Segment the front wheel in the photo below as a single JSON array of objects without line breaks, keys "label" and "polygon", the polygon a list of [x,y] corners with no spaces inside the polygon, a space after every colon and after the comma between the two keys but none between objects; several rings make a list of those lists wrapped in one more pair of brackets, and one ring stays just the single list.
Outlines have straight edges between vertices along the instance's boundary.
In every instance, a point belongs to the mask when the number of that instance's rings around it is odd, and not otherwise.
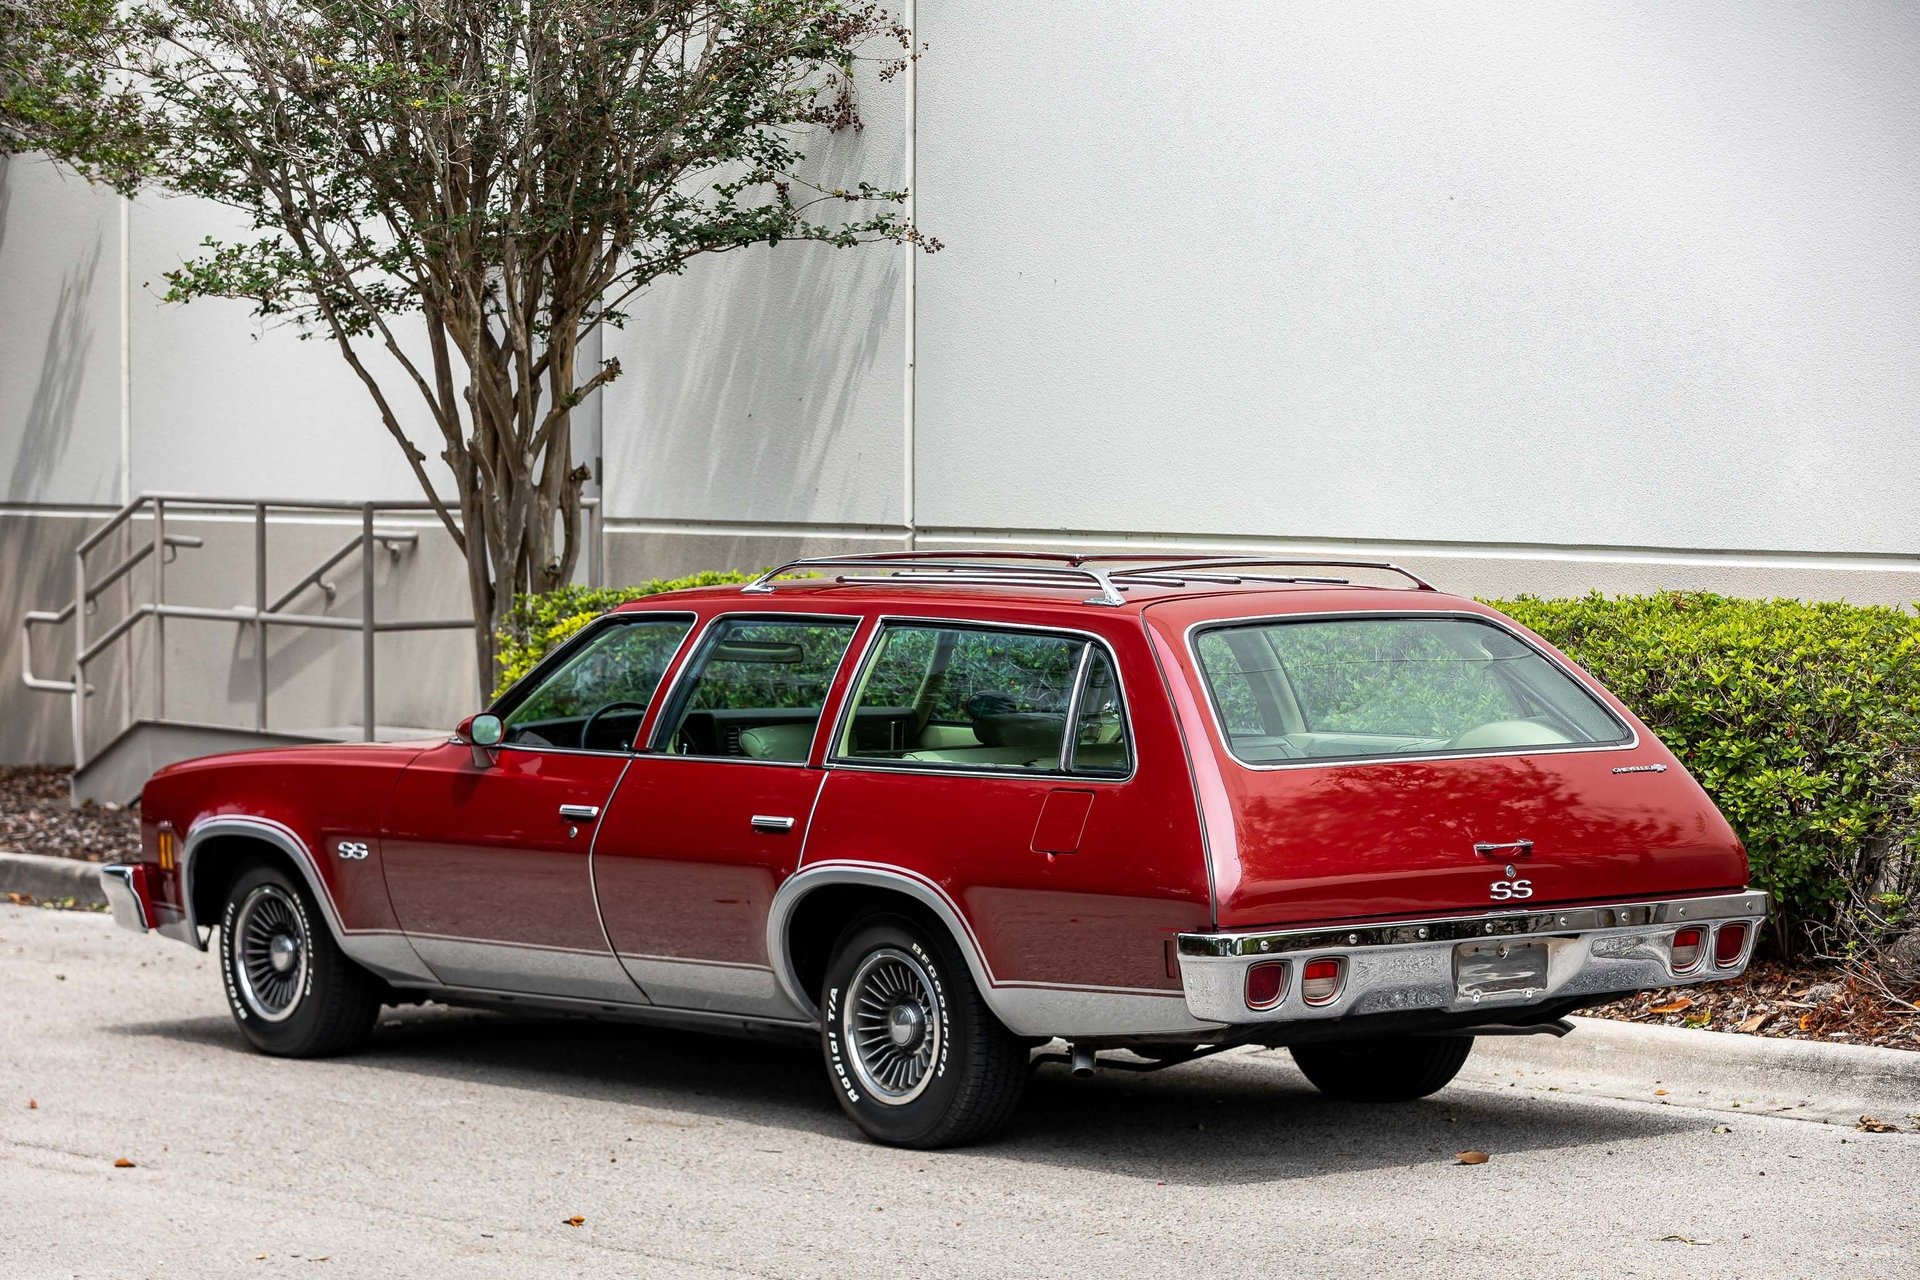
[{"label": "front wheel", "polygon": [[871,1137],[885,1144],[923,1149],[956,1146],[981,1139],[1008,1121],[1016,1107],[1027,1076],[1028,1049],[989,1012],[954,944],[946,937],[903,917],[881,916],[858,921],[844,933],[828,966],[821,1001],[823,1054],[841,1108]]},{"label": "front wheel", "polygon": [[1338,1101],[1393,1102],[1419,1099],[1438,1091],[1453,1080],[1470,1054],[1474,1042],[1471,1036],[1401,1036],[1302,1043],[1289,1047],[1296,1064],[1321,1093]]},{"label": "front wheel", "polygon": [[222,916],[220,953],[229,1007],[242,1033],[260,1051],[281,1057],[321,1057],[358,1049],[368,1036],[381,1008],[382,983],[348,959],[334,941],[304,885],[277,866],[262,863],[242,871],[229,892]]}]

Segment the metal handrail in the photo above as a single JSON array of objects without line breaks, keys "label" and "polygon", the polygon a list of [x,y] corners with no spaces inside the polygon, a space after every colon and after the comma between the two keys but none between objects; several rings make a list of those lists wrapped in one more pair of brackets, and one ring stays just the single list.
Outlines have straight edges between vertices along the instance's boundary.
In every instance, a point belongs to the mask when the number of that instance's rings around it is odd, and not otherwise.
[{"label": "metal handrail", "polygon": [[[442,509],[429,501],[355,502],[307,499],[237,499],[159,492],[142,494],[115,511],[75,547],[75,599],[58,611],[33,610],[22,616],[22,680],[28,689],[69,694],[72,705],[71,725],[76,769],[87,762],[86,699],[94,690],[86,681],[87,668],[145,618],[154,624],[154,720],[167,723],[165,622],[170,618],[231,622],[251,628],[255,633],[256,675],[254,729],[267,730],[269,679],[267,628],[277,626],[361,633],[362,731],[368,741],[376,736],[374,661],[377,635],[472,628],[471,617],[381,621],[375,612],[374,547],[381,546],[396,557],[403,547],[418,546],[418,532],[375,528],[375,513],[438,513]],[[179,548],[205,545],[200,537],[166,532],[168,512],[248,511],[254,526],[253,603],[225,609],[166,603],[165,567]],[[270,603],[266,593],[268,511],[354,513],[361,518],[355,536]],[[324,575],[359,551],[362,607],[357,618],[287,612],[287,606],[308,587],[320,585],[331,602],[337,591]],[[99,636],[88,637],[88,607],[104,591],[148,559],[153,559],[153,599],[134,604]],[[33,626],[74,624],[74,655],[71,680],[55,680],[37,675],[33,670],[31,639]],[[89,579],[87,556],[110,536],[150,507],[154,535],[104,574]],[[580,502],[588,520],[588,582],[598,586],[604,569],[603,525],[598,497],[584,497]]]}]

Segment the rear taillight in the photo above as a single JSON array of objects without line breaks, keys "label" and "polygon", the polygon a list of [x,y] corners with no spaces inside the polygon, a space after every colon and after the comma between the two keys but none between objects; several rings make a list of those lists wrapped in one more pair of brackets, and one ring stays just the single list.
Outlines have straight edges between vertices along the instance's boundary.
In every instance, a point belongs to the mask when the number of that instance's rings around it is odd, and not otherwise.
[{"label": "rear taillight", "polygon": [[1258,1010],[1268,1009],[1277,1005],[1285,994],[1287,974],[1287,963],[1283,961],[1265,961],[1253,965],[1246,971],[1245,1002],[1248,1008]]},{"label": "rear taillight", "polygon": [[1744,922],[1723,924],[1715,934],[1714,949],[1715,964],[1723,969],[1737,965],[1745,949],[1748,927]]},{"label": "rear taillight", "polygon": [[1670,968],[1676,974],[1688,972],[1698,964],[1702,953],[1702,930],[1698,928],[1682,928],[1674,934],[1671,945]]},{"label": "rear taillight", "polygon": [[1324,1005],[1333,1000],[1339,992],[1344,966],[1342,960],[1333,958],[1325,958],[1308,962],[1302,971],[1301,996],[1307,1005]]}]

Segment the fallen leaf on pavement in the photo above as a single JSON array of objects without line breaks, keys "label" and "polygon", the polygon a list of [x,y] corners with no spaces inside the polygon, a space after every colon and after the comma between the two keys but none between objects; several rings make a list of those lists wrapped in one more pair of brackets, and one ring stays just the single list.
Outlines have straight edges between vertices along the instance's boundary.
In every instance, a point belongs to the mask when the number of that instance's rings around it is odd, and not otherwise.
[{"label": "fallen leaf on pavement", "polygon": [[1649,1013],[1662,1015],[1680,1012],[1691,1007],[1694,1003],[1691,997],[1683,997],[1661,1004],[1652,1006],[1648,1009]]},{"label": "fallen leaf on pavement", "polygon": [[1731,1126],[1723,1125],[1714,1125],[1712,1132],[1716,1134],[1730,1134],[1732,1131]]},{"label": "fallen leaf on pavement", "polygon": [[27,1105],[27,1109],[38,1109],[37,1099],[29,1098]]},{"label": "fallen leaf on pavement", "polygon": [[563,1220],[563,1224],[578,1228],[584,1224],[584,1217],[576,1215]]},{"label": "fallen leaf on pavement", "polygon": [[1477,1150],[1466,1150],[1456,1153],[1455,1157],[1456,1163],[1464,1165],[1478,1165],[1487,1163],[1490,1158],[1487,1153]]},{"label": "fallen leaf on pavement", "polygon": [[1663,1097],[1668,1095],[1668,1091],[1664,1089],[1656,1089],[1654,1092],[1654,1096],[1659,1096]]},{"label": "fallen leaf on pavement", "polygon": [[1895,1124],[1881,1121],[1869,1115],[1862,1115],[1856,1126],[1858,1131],[1870,1133],[1899,1133],[1899,1127]]},{"label": "fallen leaf on pavement", "polygon": [[133,1161],[124,1157],[115,1159],[114,1164],[114,1168],[132,1168],[137,1167]]},{"label": "fallen leaf on pavement", "polygon": [[11,903],[15,905],[26,906],[32,905],[34,901],[32,895],[23,893],[9,891],[7,895]]},{"label": "fallen leaf on pavement", "polygon": [[1662,1241],[1678,1242],[1690,1246],[1707,1246],[1715,1243],[1709,1239],[1695,1239],[1682,1234],[1674,1233],[1661,1237]]}]

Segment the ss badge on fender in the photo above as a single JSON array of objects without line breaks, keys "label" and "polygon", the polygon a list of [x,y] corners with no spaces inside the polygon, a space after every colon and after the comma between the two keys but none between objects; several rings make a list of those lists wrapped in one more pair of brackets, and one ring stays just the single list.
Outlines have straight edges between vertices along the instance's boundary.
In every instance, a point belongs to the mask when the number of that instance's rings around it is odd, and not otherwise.
[{"label": "ss badge on fender", "polygon": [[1496,880],[1490,887],[1490,895],[1493,900],[1524,899],[1532,897],[1533,887],[1530,879]]},{"label": "ss badge on fender", "polygon": [[369,847],[366,842],[342,841],[337,843],[337,851],[340,858],[352,860],[365,860],[369,855]]}]

